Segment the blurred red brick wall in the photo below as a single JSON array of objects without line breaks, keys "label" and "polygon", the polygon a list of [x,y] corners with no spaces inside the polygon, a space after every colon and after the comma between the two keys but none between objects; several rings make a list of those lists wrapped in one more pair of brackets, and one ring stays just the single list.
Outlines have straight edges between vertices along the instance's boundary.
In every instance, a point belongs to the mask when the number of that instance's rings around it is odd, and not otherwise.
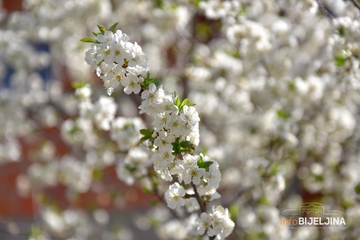
[{"label": "blurred red brick wall", "polygon": [[18,11],[22,10],[22,0],[3,0],[3,8],[4,8],[9,11]]},{"label": "blurred red brick wall", "polygon": [[[19,174],[26,174],[28,166],[32,163],[29,159],[32,150],[37,148],[44,139],[39,138],[36,140],[28,141],[20,139],[22,146],[22,152],[21,161],[17,162],[7,163],[0,166],[0,219],[19,219],[30,218],[37,214],[37,207],[35,201],[32,197],[36,197],[37,193],[33,191],[32,196],[20,197],[16,190],[16,179]],[[101,182],[106,187],[101,191],[93,191],[91,190],[86,193],[79,196],[75,202],[70,203],[66,198],[66,188],[60,185],[56,187],[45,190],[46,194],[55,204],[61,208],[65,208],[70,205],[87,209],[97,206],[104,208],[111,208],[114,204],[111,190],[116,189],[125,196],[125,205],[126,209],[136,208],[142,206],[149,206],[152,199],[157,199],[154,196],[146,195],[138,188],[130,188],[126,186],[118,180],[114,167],[110,167],[104,170],[104,177]],[[69,152],[69,148],[61,141],[59,128],[50,128],[48,129],[42,129],[42,134],[38,135],[44,136],[55,144],[57,148],[56,156],[59,158]],[[22,10],[22,0],[3,0],[3,7],[9,12]],[[63,79],[65,88],[71,88],[69,79]]]}]

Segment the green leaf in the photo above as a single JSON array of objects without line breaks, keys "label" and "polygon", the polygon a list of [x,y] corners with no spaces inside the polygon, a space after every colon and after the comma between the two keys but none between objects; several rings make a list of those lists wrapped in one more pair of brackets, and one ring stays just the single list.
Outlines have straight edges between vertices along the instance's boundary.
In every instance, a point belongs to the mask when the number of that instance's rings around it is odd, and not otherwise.
[{"label": "green leaf", "polygon": [[278,117],[283,119],[287,119],[291,117],[291,115],[284,110],[282,109],[278,111],[277,110]]},{"label": "green leaf", "polygon": [[140,141],[144,141],[148,139],[151,139],[152,138],[153,130],[145,129],[141,129],[140,132],[143,136],[144,135],[140,140]]},{"label": "green leaf", "polygon": [[114,33],[118,24],[118,22],[114,23],[109,29],[109,31],[110,31]]},{"label": "green leaf", "polygon": [[106,28],[103,27],[99,25],[97,25],[100,31],[103,35],[105,34]]},{"label": "green leaf", "polygon": [[141,129],[140,132],[141,134],[147,136],[151,136],[153,132],[152,130],[146,129]]},{"label": "green leaf", "polygon": [[288,83],[288,88],[293,91],[297,90],[296,89],[296,86],[294,81],[292,81]]},{"label": "green leaf", "polygon": [[197,7],[199,7],[201,0],[193,0],[193,4]]},{"label": "green leaf", "polygon": [[323,182],[324,180],[323,176],[321,175],[315,175],[315,180],[318,182]]},{"label": "green leaf", "polygon": [[181,101],[180,100],[178,95],[175,91],[174,94],[175,102],[175,106],[176,106],[180,108]]},{"label": "green leaf", "polygon": [[100,42],[95,39],[93,39],[89,37],[85,37],[85,38],[80,39],[80,41],[85,42],[87,42],[99,44]]},{"label": "green leaf", "polygon": [[152,192],[150,189],[144,186],[141,188],[141,189],[143,193],[147,194],[151,194]]},{"label": "green leaf", "polygon": [[209,168],[213,163],[212,161],[208,161],[204,162],[202,157],[200,155],[200,158],[197,162],[197,164],[199,168],[203,168],[207,170],[209,170]]},{"label": "green leaf", "polygon": [[171,9],[176,10],[178,7],[178,5],[174,3],[171,4]]},{"label": "green leaf", "polygon": [[211,36],[212,31],[213,31],[209,24],[205,22],[198,22],[195,26],[196,37],[201,40],[201,42],[208,40]]},{"label": "green leaf", "polygon": [[239,210],[240,208],[238,204],[234,203],[235,204],[230,205],[229,210],[230,215],[232,220],[235,220],[237,217],[239,213]]},{"label": "green leaf", "polygon": [[92,32],[92,33],[94,36],[98,36],[100,34],[96,32]]},{"label": "green leaf", "polygon": [[268,205],[269,203],[268,199],[264,196],[259,199],[259,203],[262,205]]},{"label": "green leaf", "polygon": [[344,199],[342,203],[342,204],[345,208],[349,208],[353,206],[355,204],[349,199]]},{"label": "green leaf", "polygon": [[179,107],[179,111],[181,111],[182,110],[184,106],[190,106],[188,107],[192,106],[196,106],[194,105],[196,104],[190,103],[190,100],[191,99],[187,98],[183,100]]},{"label": "green leaf", "polygon": [[157,78],[150,78],[150,77],[149,73],[148,75],[144,82],[143,86],[146,88],[148,88],[151,83],[153,83],[158,87],[160,84],[160,80]]},{"label": "green leaf", "polygon": [[203,168],[207,170],[209,169],[209,167],[214,163],[210,161],[205,162],[199,163],[198,161],[198,164],[197,164],[199,168]]},{"label": "green leaf", "polygon": [[355,187],[354,189],[356,193],[356,194],[360,194],[360,181]]},{"label": "green leaf", "polygon": [[[150,221],[150,223],[152,227],[156,227],[160,225],[161,223],[161,221],[155,218],[151,218]],[[151,206],[154,207],[155,207],[158,202],[159,201],[153,200],[152,199]],[[156,204],[153,203],[153,201],[156,201]]]},{"label": "green leaf", "polygon": [[133,166],[126,165],[126,167],[125,168],[131,173],[135,172],[137,168],[135,167],[131,167]]},{"label": "green leaf", "polygon": [[276,175],[277,174],[279,169],[278,165],[273,165],[272,169],[271,170],[271,174]]},{"label": "green leaf", "polygon": [[34,238],[35,239],[39,238],[42,234],[41,230],[40,229],[40,228],[35,225],[32,225],[31,228],[30,233],[30,237]]},{"label": "green leaf", "polygon": [[341,26],[338,30],[339,35],[343,37],[345,34],[344,28],[342,27]]},{"label": "green leaf", "polygon": [[190,99],[188,98],[187,98],[183,100],[180,106],[181,109],[186,105],[190,103]]},{"label": "green leaf", "polygon": [[343,54],[340,54],[336,56],[335,59],[335,65],[338,67],[340,67],[344,65],[346,61],[346,59]]},{"label": "green leaf", "polygon": [[191,146],[191,142],[189,141],[183,141],[179,143],[181,144],[180,145],[181,147],[186,149],[190,147]]},{"label": "green leaf", "polygon": [[246,15],[247,11],[246,6],[243,6],[238,13],[239,16],[242,16]]},{"label": "green leaf", "polygon": [[163,8],[164,2],[163,4],[163,0],[153,0],[153,1],[156,5],[158,8]]},{"label": "green leaf", "polygon": [[151,206],[154,207],[160,202],[156,200],[151,200]]},{"label": "green leaf", "polygon": [[84,88],[82,87],[86,86],[87,83],[83,81],[74,81],[76,82],[72,82],[71,85],[74,89]]},{"label": "green leaf", "polygon": [[175,142],[171,143],[173,146],[172,150],[173,150],[175,154],[179,154],[180,152],[180,147],[179,138],[176,138]]},{"label": "green leaf", "polygon": [[95,168],[94,170],[93,168],[92,175],[93,180],[98,181],[102,180],[102,179],[104,175],[103,171],[101,169]]},{"label": "green leaf", "polygon": [[141,138],[140,137],[140,141],[144,141],[152,138],[149,136],[145,136]]}]

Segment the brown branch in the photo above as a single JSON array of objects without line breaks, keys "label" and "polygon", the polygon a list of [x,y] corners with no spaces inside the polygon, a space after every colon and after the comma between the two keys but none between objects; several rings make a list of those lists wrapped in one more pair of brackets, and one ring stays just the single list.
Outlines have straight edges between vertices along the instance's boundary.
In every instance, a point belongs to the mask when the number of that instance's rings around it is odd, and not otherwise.
[{"label": "brown branch", "polygon": [[320,12],[327,17],[331,19],[333,19],[335,17],[331,10],[319,2],[319,0],[316,0],[317,4],[318,2]]},{"label": "brown branch", "polygon": [[206,212],[206,208],[205,205],[197,191],[197,188],[195,184],[191,182],[191,186],[193,187],[194,191],[194,195],[196,199],[197,200],[199,205],[202,212]]},{"label": "brown branch", "polygon": [[356,0],[352,0],[352,1],[357,8],[360,9],[360,2]]},{"label": "brown branch", "polygon": [[234,202],[244,194],[250,190],[253,189],[254,186],[252,186],[242,189],[240,189],[234,196],[233,198],[223,205],[226,209],[227,208]]}]

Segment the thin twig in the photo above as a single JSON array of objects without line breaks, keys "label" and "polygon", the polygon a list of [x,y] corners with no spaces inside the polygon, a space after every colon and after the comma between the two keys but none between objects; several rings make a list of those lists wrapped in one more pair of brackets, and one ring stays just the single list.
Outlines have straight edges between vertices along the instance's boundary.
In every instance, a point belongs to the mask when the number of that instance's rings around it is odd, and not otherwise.
[{"label": "thin twig", "polygon": [[352,1],[357,8],[360,9],[360,2],[359,2],[356,0],[352,0]]},{"label": "thin twig", "polygon": [[331,19],[333,19],[335,17],[333,13],[327,8],[317,0],[316,2],[318,3],[320,12],[323,14],[327,17]]},{"label": "thin twig", "polygon": [[199,205],[202,212],[206,212],[206,208],[203,201],[202,200],[199,194],[198,193],[197,188],[195,184],[191,182],[191,186],[193,187],[194,191],[195,198],[197,199]]},{"label": "thin twig", "polygon": [[226,203],[225,202],[224,207],[228,208],[229,206],[239,198],[245,193],[252,189],[255,186],[251,186],[243,189],[240,189],[234,196],[233,198]]}]

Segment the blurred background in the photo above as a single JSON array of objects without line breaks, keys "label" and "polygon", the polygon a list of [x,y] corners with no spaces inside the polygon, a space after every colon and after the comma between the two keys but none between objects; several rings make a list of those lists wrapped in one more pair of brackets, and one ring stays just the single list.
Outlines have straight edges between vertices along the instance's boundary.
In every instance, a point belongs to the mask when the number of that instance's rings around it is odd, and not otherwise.
[{"label": "blurred background", "polygon": [[[119,21],[118,28],[129,35],[132,42],[137,42],[146,54],[151,76],[160,78],[167,92],[177,91],[181,99],[190,97],[200,115],[200,144],[196,152],[206,154],[219,163],[222,176],[221,186],[218,190],[222,197],[214,202],[228,208],[236,227],[228,239],[330,239],[359,239],[360,205],[360,127],[357,123],[360,119],[360,45],[360,20],[359,8],[355,1],[337,0],[235,0],[231,1],[211,0],[207,1],[197,0],[0,0],[0,240],[27,239],[103,239],[107,240],[156,239],[185,239],[195,218],[187,211],[182,212],[184,219],[175,218],[173,212],[169,212],[161,197],[169,186],[163,180],[158,183],[159,191],[151,189],[148,176],[140,176],[131,187],[126,184],[126,176],[119,174],[118,168],[131,154],[110,138],[111,134],[83,121],[79,116],[79,101],[73,94],[78,85],[90,84],[93,90],[91,100],[95,102],[106,94],[102,82],[84,61],[84,53],[91,45],[79,40],[97,30],[97,24],[107,27]],[[279,225],[283,210],[296,208],[307,202],[322,203],[327,210],[343,211],[347,224],[345,228],[302,228],[290,229]],[[126,96],[118,87],[111,96],[118,105],[117,116],[142,122],[146,127],[151,125],[150,119],[138,114],[139,96]],[[130,124],[130,130],[140,130]]]}]

